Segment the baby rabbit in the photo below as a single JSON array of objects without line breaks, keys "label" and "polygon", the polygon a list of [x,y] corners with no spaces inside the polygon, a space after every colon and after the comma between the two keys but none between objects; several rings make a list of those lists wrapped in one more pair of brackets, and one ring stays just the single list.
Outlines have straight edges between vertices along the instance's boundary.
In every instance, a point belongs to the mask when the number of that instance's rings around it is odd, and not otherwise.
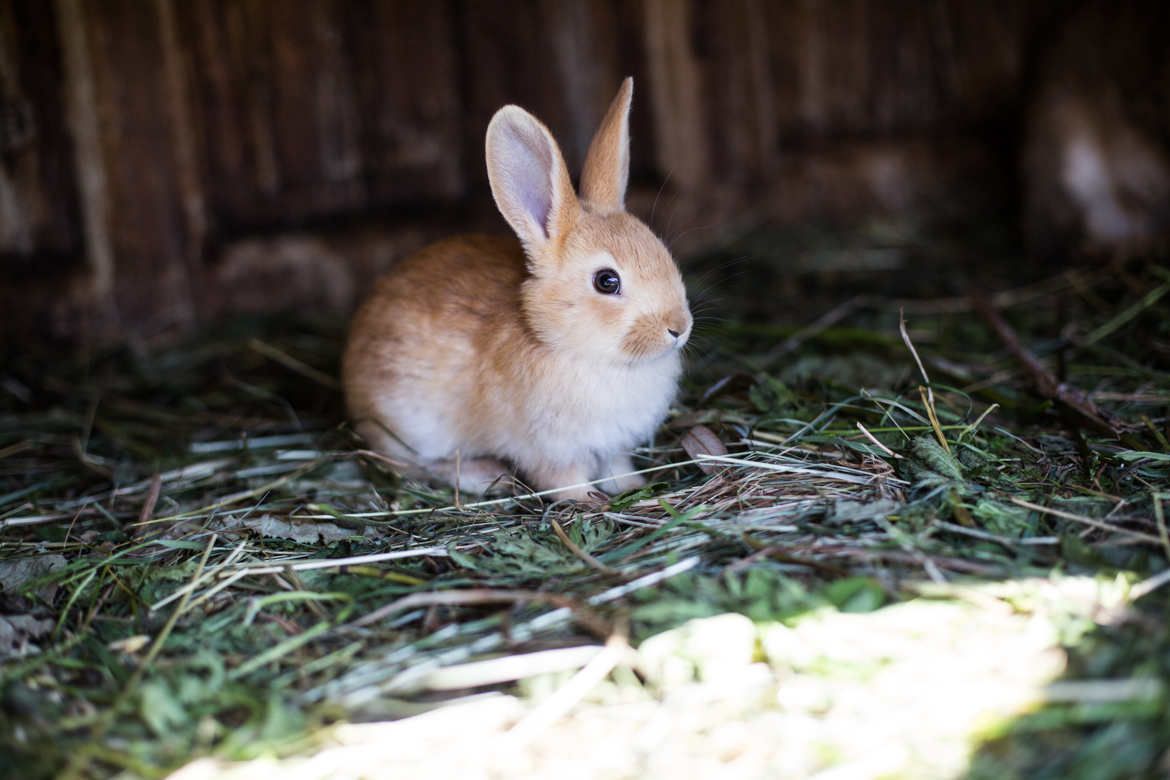
[{"label": "baby rabbit", "polygon": [[556,490],[553,498],[587,500],[590,480],[604,479],[603,490],[615,493],[644,483],[633,471],[629,450],[650,438],[674,398],[681,369],[680,352],[693,327],[684,284],[669,251],[645,224],[623,210],[629,165],[629,113],[634,82],[626,78],[593,139],[585,161],[578,199],[559,149],[547,127],[513,104],[497,111],[486,133],[486,157],[493,199],[521,241],[484,235],[461,236],[438,242],[406,258],[381,279],[354,319],[343,360],[343,381],[349,412],[369,446],[410,465],[407,471],[456,483],[463,492],[482,494],[513,465],[535,490]]}]

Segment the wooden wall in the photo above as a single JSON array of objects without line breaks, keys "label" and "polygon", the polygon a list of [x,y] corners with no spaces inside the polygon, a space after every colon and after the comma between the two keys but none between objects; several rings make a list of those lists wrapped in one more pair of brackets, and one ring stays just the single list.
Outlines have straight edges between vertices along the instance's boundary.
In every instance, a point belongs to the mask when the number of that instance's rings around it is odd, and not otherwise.
[{"label": "wooden wall", "polygon": [[[404,252],[459,222],[474,223],[488,191],[482,151],[484,129],[496,108],[513,101],[530,109],[551,126],[572,169],[578,170],[592,133],[622,76],[635,76],[633,180],[652,196],[664,179],[716,224],[763,216],[786,220],[902,209],[974,183],[993,193],[1009,182],[1035,53],[1070,5],[1036,0],[520,0],[0,0],[0,306],[0,335],[32,332],[47,338],[143,338],[237,311],[312,304],[324,284],[338,291],[322,307],[351,307],[370,278]],[[318,237],[358,223],[364,232],[333,244]]]}]

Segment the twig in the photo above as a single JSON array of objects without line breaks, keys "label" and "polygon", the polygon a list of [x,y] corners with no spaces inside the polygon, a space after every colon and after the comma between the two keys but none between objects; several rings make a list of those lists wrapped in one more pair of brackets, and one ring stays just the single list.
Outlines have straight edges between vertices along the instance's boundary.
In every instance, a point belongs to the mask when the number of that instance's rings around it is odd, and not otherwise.
[{"label": "twig", "polygon": [[1140,532],[1118,527],[1090,518],[1035,504],[1013,496],[1009,500],[1018,505],[1036,511],[1089,525],[1110,532],[1127,534],[1149,543],[1160,545],[1163,541],[1157,537]]},{"label": "twig", "polygon": [[454,489],[454,498],[453,503],[456,511],[462,511],[460,499],[461,451],[457,448],[455,451],[455,478],[453,487]]},{"label": "twig", "polygon": [[767,367],[776,360],[800,346],[803,342],[817,335],[835,324],[854,312],[870,303],[870,298],[866,295],[858,295],[828,312],[809,325],[790,336],[778,344],[762,357],[762,366]]},{"label": "twig", "polygon": [[1041,537],[1019,538],[1006,537],[979,530],[975,528],[970,528],[943,521],[936,521],[933,526],[955,533],[987,541],[996,542],[1007,546],[1014,545],[1057,545],[1061,542],[1059,537]]},{"label": "twig", "polygon": [[366,449],[358,449],[353,452],[357,455],[369,457],[381,461],[398,468],[408,468],[410,464],[390,458],[381,453]]},{"label": "twig", "polygon": [[948,454],[952,454],[949,445],[941,429],[929,387],[918,386],[918,389],[932,427],[940,443]]},{"label": "twig", "polygon": [[641,577],[626,584],[615,587],[589,598],[587,603],[592,606],[611,602],[643,588],[652,586],[687,571],[701,563],[701,558],[696,555],[673,564],[659,571]]},{"label": "twig", "polygon": [[259,565],[245,566],[220,573],[221,578],[231,576],[237,571],[250,575],[282,573],[289,569],[298,571],[327,568],[343,568],[350,565],[368,563],[410,557],[430,556],[435,557],[445,557],[449,555],[446,547],[427,547],[335,559],[314,559],[272,566]]},{"label": "twig", "polygon": [[1164,548],[1167,554],[1167,559],[1170,560],[1170,534],[1168,534],[1161,494],[1155,493],[1152,497],[1159,534]]},{"label": "twig", "polygon": [[864,427],[859,420],[856,424],[857,428],[875,445],[888,455],[897,459],[901,459],[902,456],[894,452],[879,441]]},{"label": "twig", "polygon": [[1132,601],[1139,599],[1170,581],[1170,569],[1166,569],[1134,586],[1129,593],[1129,599]]},{"label": "twig", "polygon": [[322,385],[331,389],[340,390],[342,385],[338,380],[294,358],[282,351],[256,338],[250,338],[247,343],[249,347],[255,351],[280,363],[291,370],[317,382]]},{"label": "twig", "polygon": [[606,575],[613,575],[617,573],[614,570],[607,566],[585,551],[573,542],[564,531],[555,519],[549,518],[553,530],[569,550],[586,563]]},{"label": "twig", "polygon": [[393,614],[421,606],[444,605],[468,605],[527,601],[542,602],[573,610],[582,625],[603,636],[609,634],[609,627],[603,619],[588,608],[560,595],[523,590],[496,590],[480,588],[464,590],[424,592],[411,594],[381,607],[339,629],[361,627],[378,621]]},{"label": "twig", "polygon": [[132,540],[145,530],[152,520],[155,507],[160,496],[162,483],[159,471],[156,469],[153,475],[148,494],[142,507],[138,521],[129,528],[129,535]]},{"label": "twig", "polygon": [[872,480],[872,476],[858,476],[838,471],[823,471],[807,468],[802,468],[772,463],[765,461],[751,460],[729,456],[701,455],[695,458],[696,462],[703,462],[707,461],[731,464],[735,466],[793,474],[803,474],[828,480],[856,484],[867,485]]},{"label": "twig", "polygon": [[95,472],[107,480],[113,480],[113,472],[87,453],[85,449],[82,445],[79,437],[76,434],[73,438],[73,445],[74,451],[81,463]]},{"label": "twig", "polygon": [[25,440],[0,449],[0,459],[2,459],[14,455],[32,447],[33,445],[30,440]]},{"label": "twig", "polygon": [[1128,426],[1125,422],[1095,404],[1079,389],[1061,381],[1043,365],[1033,352],[1023,345],[1016,334],[986,297],[978,294],[975,298],[977,310],[988,326],[1032,376],[1036,392],[1042,397],[1062,403],[1109,430],[1119,438]]},{"label": "twig", "polygon": [[902,312],[900,310],[900,330],[903,340],[913,357],[927,386],[927,392],[930,404],[933,405],[933,396],[932,391],[929,386],[930,382],[929,378],[922,362],[908,335],[905,320]]}]

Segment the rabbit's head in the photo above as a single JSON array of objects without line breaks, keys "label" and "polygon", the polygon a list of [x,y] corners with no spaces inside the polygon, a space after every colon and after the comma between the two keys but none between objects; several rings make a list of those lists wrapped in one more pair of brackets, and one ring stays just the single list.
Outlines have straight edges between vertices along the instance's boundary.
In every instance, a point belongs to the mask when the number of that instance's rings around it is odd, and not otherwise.
[{"label": "rabbit's head", "polygon": [[510,105],[498,111],[487,128],[486,147],[489,177],[496,204],[523,244],[530,274],[521,291],[523,313],[528,325],[545,344],[573,355],[624,365],[635,365],[677,354],[690,335],[692,320],[682,279],[670,252],[645,224],[625,211],[624,201],[629,169],[629,113],[634,82],[627,77],[591,143],[582,172],[580,199],[575,193],[561,153],[549,130],[527,111]]}]

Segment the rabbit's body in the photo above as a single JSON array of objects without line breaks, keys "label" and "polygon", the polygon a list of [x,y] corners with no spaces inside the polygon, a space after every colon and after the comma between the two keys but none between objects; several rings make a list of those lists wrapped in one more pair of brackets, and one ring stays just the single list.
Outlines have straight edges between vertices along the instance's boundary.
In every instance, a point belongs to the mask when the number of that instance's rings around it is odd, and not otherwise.
[{"label": "rabbit's body", "polygon": [[[520,165],[519,179],[502,195],[500,181],[510,175],[491,166],[509,163],[508,152],[522,155],[541,139],[523,135],[544,127],[512,106],[496,115],[519,126],[496,131],[519,133],[519,148],[493,149],[493,130],[489,127],[489,169],[500,208],[525,241],[479,235],[448,239],[406,258],[381,280],[355,319],[344,359],[343,376],[348,405],[361,433],[373,447],[471,492],[481,492],[513,465],[537,489],[566,488],[557,497],[584,498],[590,489],[580,483],[606,478],[603,488],[614,491],[642,484],[631,472],[630,449],[650,437],[672,402],[681,370],[680,349],[692,325],[681,280],[666,250],[644,224],[619,209],[577,201],[562,165],[550,165],[548,192],[539,190],[545,180]],[[617,292],[603,294],[597,278],[606,272],[619,282]],[[581,190],[586,194],[589,161]]]}]

